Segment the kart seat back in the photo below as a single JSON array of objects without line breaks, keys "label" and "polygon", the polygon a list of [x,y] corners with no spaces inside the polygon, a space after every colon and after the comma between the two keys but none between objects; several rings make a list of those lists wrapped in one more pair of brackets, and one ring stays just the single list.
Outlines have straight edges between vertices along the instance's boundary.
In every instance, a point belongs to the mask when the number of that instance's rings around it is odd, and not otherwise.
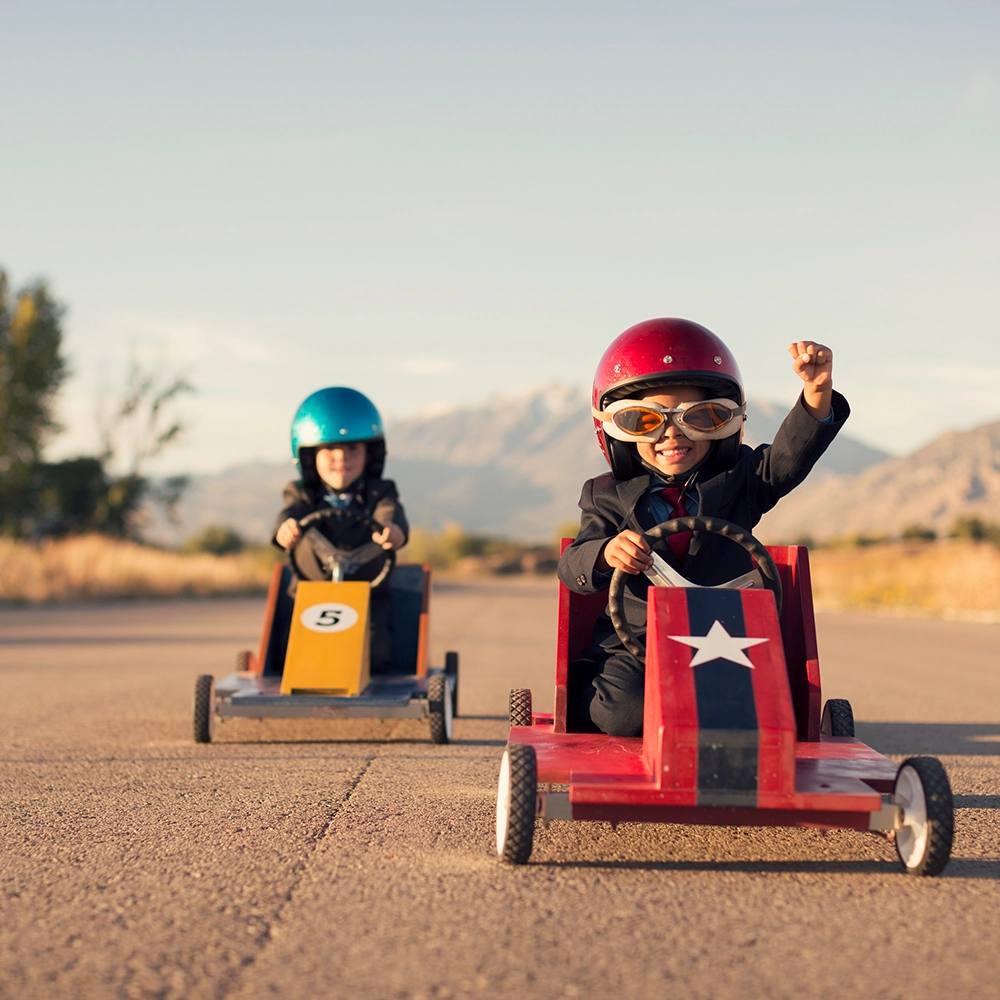
[{"label": "kart seat back", "polygon": [[822,703],[819,661],[808,554],[805,546],[767,546],[777,567],[783,590],[783,605],[779,621],[796,722],[798,741],[819,741]]},{"label": "kart seat back", "polygon": [[[780,625],[799,741],[819,741],[822,708],[819,665],[808,553],[804,546],[767,546],[777,567],[783,590],[783,606]],[[568,667],[591,643],[594,624],[607,607],[607,591],[583,596],[572,591],[559,582],[558,625],[554,711],[554,732],[566,733]],[[573,541],[564,537],[561,542],[561,552]]]},{"label": "kart seat back", "polygon": [[[431,578],[429,566],[413,565],[396,565],[389,578],[392,601],[392,618],[393,638],[391,674],[416,674],[422,676],[426,673],[429,629],[428,615]],[[294,603],[287,591],[292,580],[292,569],[287,563],[275,566],[270,585],[259,650],[253,664],[254,672],[267,676],[282,676]]]},{"label": "kart seat back", "polygon": [[265,676],[282,676],[286,651],[290,630],[294,601],[287,591],[294,575],[290,566],[286,563],[275,565],[269,590],[259,652],[256,661],[257,672]]},{"label": "kart seat back", "polygon": [[[554,732],[565,734],[567,722],[567,689],[569,664],[580,658],[584,649],[591,645],[594,625],[607,607],[607,590],[588,595],[581,595],[572,591],[560,582],[558,594],[558,623],[555,696],[554,701]],[[562,538],[560,552],[564,551],[571,543],[572,539]]]},{"label": "kart seat back", "polygon": [[396,565],[390,575],[389,582],[392,598],[392,621],[393,637],[391,673],[400,675],[425,674],[427,665],[428,621],[431,575],[429,566],[417,565]]}]

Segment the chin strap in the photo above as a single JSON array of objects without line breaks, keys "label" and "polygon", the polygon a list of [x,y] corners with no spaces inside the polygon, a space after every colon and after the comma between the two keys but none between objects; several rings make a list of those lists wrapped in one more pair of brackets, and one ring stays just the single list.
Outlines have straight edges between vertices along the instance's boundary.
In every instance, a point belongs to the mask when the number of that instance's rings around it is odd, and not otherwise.
[{"label": "chin strap", "polygon": [[677,475],[666,475],[662,471],[652,464],[640,459],[640,463],[651,475],[657,481],[668,487],[680,488],[685,489],[695,481],[696,474],[702,463],[695,468],[685,473]]}]

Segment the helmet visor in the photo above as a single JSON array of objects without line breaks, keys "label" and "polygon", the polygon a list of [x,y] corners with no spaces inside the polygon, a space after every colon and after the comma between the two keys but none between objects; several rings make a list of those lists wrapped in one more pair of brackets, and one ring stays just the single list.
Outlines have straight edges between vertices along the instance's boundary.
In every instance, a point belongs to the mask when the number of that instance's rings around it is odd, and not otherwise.
[{"label": "helmet visor", "polygon": [[737,433],[742,425],[745,406],[728,399],[714,399],[688,402],[676,407],[664,407],[652,401],[623,399],[613,402],[604,410],[592,410],[593,416],[603,422],[607,434],[620,441],[654,443],[659,440],[671,418],[682,433],[691,440],[712,440],[725,438]]}]

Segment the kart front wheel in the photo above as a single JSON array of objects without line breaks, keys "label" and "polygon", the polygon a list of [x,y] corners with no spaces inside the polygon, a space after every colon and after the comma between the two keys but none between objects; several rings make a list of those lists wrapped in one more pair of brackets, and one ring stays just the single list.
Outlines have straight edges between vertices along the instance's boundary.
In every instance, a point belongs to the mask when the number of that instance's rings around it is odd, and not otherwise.
[{"label": "kart front wheel", "polygon": [[195,742],[202,743],[211,743],[213,738],[215,707],[215,700],[214,677],[210,675],[200,675],[196,681],[194,703],[193,732]]},{"label": "kart front wheel", "polygon": [[449,679],[446,674],[440,673],[430,677],[428,683],[428,707],[431,741],[436,744],[446,744],[450,742],[452,736],[453,716],[453,705]]},{"label": "kart front wheel", "polygon": [[855,725],[852,707],[849,701],[845,699],[828,699],[824,707],[821,720],[821,734],[836,737],[855,737]]},{"label": "kart front wheel", "polygon": [[895,833],[895,847],[907,874],[930,876],[939,874],[948,862],[952,847],[954,824],[953,797],[946,771],[937,758],[920,756],[907,759],[900,767],[894,787],[893,802],[903,808],[902,825]]},{"label": "kart front wheel", "polygon": [[509,695],[509,723],[510,727],[519,726],[531,726],[533,722],[532,693],[530,689],[511,689]]},{"label": "kart front wheel", "polygon": [[532,850],[536,810],[537,768],[534,748],[528,744],[509,744],[504,751],[501,762],[497,798],[496,823],[496,847],[498,856],[502,861],[512,864],[523,864],[527,862]]}]

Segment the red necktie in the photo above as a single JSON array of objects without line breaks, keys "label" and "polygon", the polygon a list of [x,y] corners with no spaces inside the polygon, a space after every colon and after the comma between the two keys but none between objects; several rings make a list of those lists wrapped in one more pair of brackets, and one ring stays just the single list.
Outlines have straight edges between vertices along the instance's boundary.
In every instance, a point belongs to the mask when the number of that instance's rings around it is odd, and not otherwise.
[{"label": "red necktie", "polygon": [[[683,564],[688,552],[693,532],[687,531],[670,535],[667,540],[669,546],[679,564]],[[680,518],[688,516],[683,497],[684,489],[679,487],[662,487],[662,494],[674,509],[673,518]]]}]

